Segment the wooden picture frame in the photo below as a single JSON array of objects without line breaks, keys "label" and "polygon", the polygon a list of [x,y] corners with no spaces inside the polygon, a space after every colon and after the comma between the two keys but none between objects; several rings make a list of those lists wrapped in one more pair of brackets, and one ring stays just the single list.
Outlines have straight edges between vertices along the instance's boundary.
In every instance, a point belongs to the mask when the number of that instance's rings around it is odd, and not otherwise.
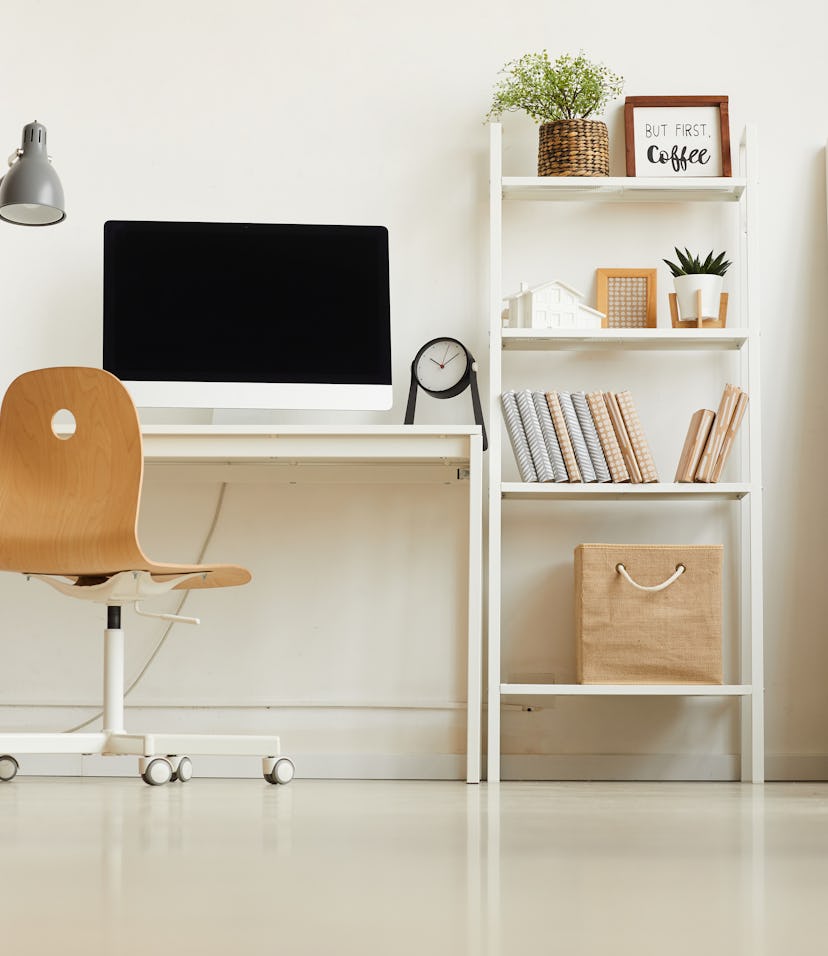
[{"label": "wooden picture frame", "polygon": [[597,283],[596,308],[606,316],[602,320],[602,327],[626,329],[643,328],[657,328],[657,269],[613,268],[598,268],[596,272]]},{"label": "wooden picture frame", "polygon": [[728,96],[634,96],[625,98],[625,140],[627,177],[732,177]]}]

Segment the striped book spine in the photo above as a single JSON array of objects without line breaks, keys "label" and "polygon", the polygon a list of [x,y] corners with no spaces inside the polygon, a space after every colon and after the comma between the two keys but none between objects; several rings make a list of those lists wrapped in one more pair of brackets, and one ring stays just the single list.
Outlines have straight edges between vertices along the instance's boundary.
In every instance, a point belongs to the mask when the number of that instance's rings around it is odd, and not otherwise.
[{"label": "striped book spine", "polygon": [[558,392],[558,398],[564,417],[578,465],[584,482],[595,482],[597,479],[584,436],[573,405],[571,394],[567,392]]},{"label": "striped book spine", "polygon": [[501,402],[504,419],[509,437],[518,466],[521,480],[525,482],[537,482],[537,474],[534,467],[518,409],[514,391],[509,391],[501,394]]},{"label": "striped book spine", "polygon": [[675,481],[681,483],[693,482],[697,468],[714,420],[715,414],[711,409],[699,409],[692,416],[675,476]]},{"label": "striped book spine", "polygon": [[570,482],[581,482],[581,475],[573,448],[570,439],[563,413],[556,393],[548,391],[545,395],[562,453]]},{"label": "striped book spine", "polygon": [[604,396],[606,407],[610,418],[632,483],[642,483],[642,477],[634,451],[627,432],[615,393],[607,392]]},{"label": "striped book spine", "polygon": [[531,456],[537,476],[537,480],[541,482],[554,482],[554,474],[532,397],[531,390],[526,389],[516,392],[516,401],[521,421],[523,425]]},{"label": "striped book spine", "polygon": [[536,391],[531,393],[544,439],[552,466],[555,482],[567,482],[569,478],[551,415],[544,393]]},{"label": "striped book spine", "polygon": [[619,483],[628,482],[630,478],[602,393],[599,391],[586,394],[587,400],[597,432],[613,482]]},{"label": "striped book spine", "polygon": [[695,477],[696,482],[708,483],[712,481],[713,468],[721,450],[741,389],[737,386],[728,383],[724,389],[712,428],[700,460]]},{"label": "striped book spine", "polygon": [[718,482],[725,463],[731,451],[738,430],[747,409],[748,401],[748,394],[743,391],[740,393],[723,442],[711,474],[711,482]]},{"label": "striped book spine", "polygon": [[595,473],[598,482],[608,482],[612,481],[607,462],[605,458],[594,421],[584,392],[572,392],[572,401]]},{"label": "striped book spine", "polygon": [[659,478],[635,405],[630,392],[626,390],[616,395],[618,403],[624,422],[644,483],[658,482]]}]

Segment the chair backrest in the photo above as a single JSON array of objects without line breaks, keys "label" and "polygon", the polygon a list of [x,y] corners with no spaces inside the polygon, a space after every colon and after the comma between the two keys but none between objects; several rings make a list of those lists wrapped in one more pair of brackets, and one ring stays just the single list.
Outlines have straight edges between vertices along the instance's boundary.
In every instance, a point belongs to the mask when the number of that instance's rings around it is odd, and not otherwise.
[{"label": "chair backrest", "polygon": [[[129,395],[117,377],[97,368],[60,367],[26,372],[11,383],[0,407],[0,570],[73,575],[94,575],[141,566],[142,555],[136,531],[143,470],[141,433],[137,412]],[[55,432],[54,415],[65,408],[74,416],[75,432],[69,436]]]}]

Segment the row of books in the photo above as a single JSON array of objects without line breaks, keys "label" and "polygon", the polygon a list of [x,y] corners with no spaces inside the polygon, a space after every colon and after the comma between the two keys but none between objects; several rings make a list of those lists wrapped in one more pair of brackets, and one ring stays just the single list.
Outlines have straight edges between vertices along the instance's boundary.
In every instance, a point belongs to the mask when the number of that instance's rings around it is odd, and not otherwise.
[{"label": "row of books", "polygon": [[734,443],[737,432],[747,410],[748,394],[735,385],[726,384],[717,413],[710,409],[699,409],[692,415],[675,477],[676,482],[697,482],[714,483],[718,481]]},{"label": "row of books", "polygon": [[504,392],[501,396],[503,415],[522,481],[529,482],[621,482],[644,483],[657,482],[659,478],[630,392],[547,392],[526,390]]}]

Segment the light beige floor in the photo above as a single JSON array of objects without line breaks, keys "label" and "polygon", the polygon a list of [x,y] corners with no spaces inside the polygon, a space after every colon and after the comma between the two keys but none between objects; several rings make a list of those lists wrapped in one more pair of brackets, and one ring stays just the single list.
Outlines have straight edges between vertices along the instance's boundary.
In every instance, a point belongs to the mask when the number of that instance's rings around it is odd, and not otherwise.
[{"label": "light beige floor", "polygon": [[641,956],[807,954],[828,953],[828,784],[579,784],[508,783],[490,787],[440,782],[297,781],[279,789],[253,780],[204,780],[152,789],[135,779],[20,778],[0,787],[0,948],[9,954],[251,954],[493,954],[637,954]]}]

